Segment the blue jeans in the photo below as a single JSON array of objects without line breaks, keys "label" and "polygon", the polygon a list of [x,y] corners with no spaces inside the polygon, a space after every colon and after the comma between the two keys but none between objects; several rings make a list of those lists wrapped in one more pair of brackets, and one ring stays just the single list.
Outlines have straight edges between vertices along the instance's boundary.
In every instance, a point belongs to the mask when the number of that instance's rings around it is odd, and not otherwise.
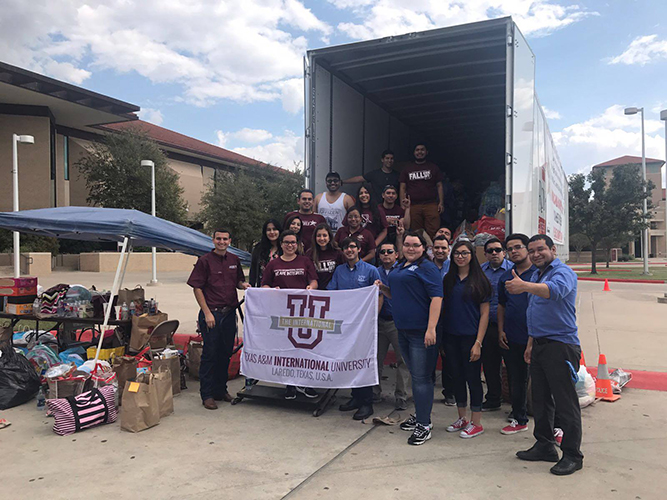
[{"label": "blue jeans", "polygon": [[203,312],[199,313],[199,326],[203,339],[203,347],[199,370],[200,382],[200,393],[202,400],[210,398],[222,398],[227,392],[228,370],[231,357],[233,353],[237,327],[235,310],[226,315],[217,311],[212,312],[216,321],[215,327],[208,329]]},{"label": "blue jeans", "polygon": [[410,372],[412,380],[412,390],[415,403],[416,421],[425,426],[430,425],[431,421],[430,417],[432,409],[434,396],[434,386],[433,373],[437,364],[438,350],[437,345],[426,347],[424,343],[425,331],[419,329],[399,330],[398,339],[401,352]]}]

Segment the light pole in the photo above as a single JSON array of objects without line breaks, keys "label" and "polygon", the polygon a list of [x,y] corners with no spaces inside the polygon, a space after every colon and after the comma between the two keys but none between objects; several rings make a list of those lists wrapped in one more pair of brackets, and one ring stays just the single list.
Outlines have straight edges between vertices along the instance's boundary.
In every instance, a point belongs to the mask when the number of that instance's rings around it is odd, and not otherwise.
[{"label": "light pole", "polygon": [[[644,124],[644,108],[629,107],[624,110],[624,115],[633,115],[639,113],[641,114],[641,130],[642,152],[642,177],[644,185],[644,193],[646,193],[646,183],[647,179],[646,168],[645,143]],[[648,228],[644,228],[642,232],[643,275],[650,275],[648,264],[649,243],[648,238]],[[648,221],[647,200],[644,196],[643,205],[644,222]]]},{"label": "light pole", "polygon": [[[155,217],[156,215],[156,197],[155,174],[155,165],[153,161],[149,160],[141,160],[141,167],[151,167],[151,198],[152,216]],[[152,278],[148,285],[157,285],[158,283],[157,277],[156,254],[156,248],[152,246]]]},{"label": "light pole", "polygon": [[[665,122],[665,143],[666,159],[665,168],[666,184],[667,182],[667,110],[662,110],[660,113],[660,119]],[[666,253],[665,254],[667,257],[667,197],[666,195],[665,204],[665,249]],[[666,186],[666,193],[667,191],[667,184]]]},{"label": "light pole", "polygon": [[[15,212],[19,211],[18,158],[18,144],[34,144],[34,137],[30,135],[19,135],[13,134],[13,138],[12,142],[13,148],[13,166],[12,170],[13,184],[13,211]],[[19,232],[15,231],[13,232],[14,262],[14,278],[20,278],[20,236]]]}]

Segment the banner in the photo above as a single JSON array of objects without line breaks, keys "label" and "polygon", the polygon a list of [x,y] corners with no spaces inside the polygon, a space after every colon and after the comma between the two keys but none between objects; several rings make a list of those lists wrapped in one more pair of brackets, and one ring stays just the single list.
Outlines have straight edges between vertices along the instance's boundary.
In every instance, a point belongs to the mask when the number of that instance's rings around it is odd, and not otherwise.
[{"label": "banner", "polygon": [[246,290],[243,347],[241,373],[246,377],[275,383],[316,388],[350,388],[370,386],[378,384],[377,359],[377,336],[378,288],[371,286],[359,289],[338,291],[252,288]]}]

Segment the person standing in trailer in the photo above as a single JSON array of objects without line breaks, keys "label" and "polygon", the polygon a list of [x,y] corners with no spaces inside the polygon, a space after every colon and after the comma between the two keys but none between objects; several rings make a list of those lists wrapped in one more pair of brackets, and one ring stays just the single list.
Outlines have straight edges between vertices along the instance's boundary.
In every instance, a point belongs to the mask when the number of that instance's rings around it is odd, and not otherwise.
[{"label": "person standing in trailer", "polygon": [[365,173],[362,175],[346,179],[341,183],[346,184],[350,184],[368,182],[371,187],[371,194],[374,200],[379,200],[385,186],[390,185],[394,186],[397,192],[399,187],[399,173],[393,170],[394,158],[394,153],[390,150],[383,150],[381,157],[381,168]]},{"label": "person standing in trailer", "polygon": [[298,216],[301,221],[302,226],[300,235],[305,253],[310,248],[315,228],[317,225],[326,222],[323,216],[314,212],[314,193],[309,189],[302,189],[298,194],[298,198],[297,203],[299,207],[298,211],[289,212],[285,216],[283,223],[283,228],[290,229],[287,220],[294,216]]},{"label": "person standing in trailer", "polygon": [[231,241],[231,232],[226,229],[216,229],[213,235],[214,250],[199,257],[187,282],[193,289],[195,297],[200,307],[198,322],[204,342],[200,365],[200,392],[202,403],[206,409],[214,410],[218,408],[216,401],[232,402],[232,398],[227,389],[229,361],[232,356],[237,329],[236,308],[239,304],[237,289],[245,290],[251,286],[246,281],[239,258],[227,251]]},{"label": "person standing in trailer", "polygon": [[334,232],[338,230],[342,225],[348,209],[354,205],[355,201],[350,195],[343,193],[340,189],[342,184],[340,176],[337,172],[329,172],[326,177],[326,181],[327,191],[316,196],[315,203],[315,208],[316,212],[323,216]]}]

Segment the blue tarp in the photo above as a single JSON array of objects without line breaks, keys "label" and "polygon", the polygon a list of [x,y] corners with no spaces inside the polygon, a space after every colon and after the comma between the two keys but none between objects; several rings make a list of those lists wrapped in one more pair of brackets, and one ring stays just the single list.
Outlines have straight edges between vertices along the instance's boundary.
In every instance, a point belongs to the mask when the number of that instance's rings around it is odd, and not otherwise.
[{"label": "blue tarp", "polygon": [[[54,208],[29,210],[14,212],[0,212],[0,228],[28,234],[66,239],[90,241],[111,241],[122,242],[125,236],[130,238],[133,246],[159,247],[183,253],[200,256],[214,249],[211,237],[189,228],[136,210],[86,207],[58,207]],[[250,265],[250,253],[230,246],[229,251],[240,258],[243,265]]]}]

